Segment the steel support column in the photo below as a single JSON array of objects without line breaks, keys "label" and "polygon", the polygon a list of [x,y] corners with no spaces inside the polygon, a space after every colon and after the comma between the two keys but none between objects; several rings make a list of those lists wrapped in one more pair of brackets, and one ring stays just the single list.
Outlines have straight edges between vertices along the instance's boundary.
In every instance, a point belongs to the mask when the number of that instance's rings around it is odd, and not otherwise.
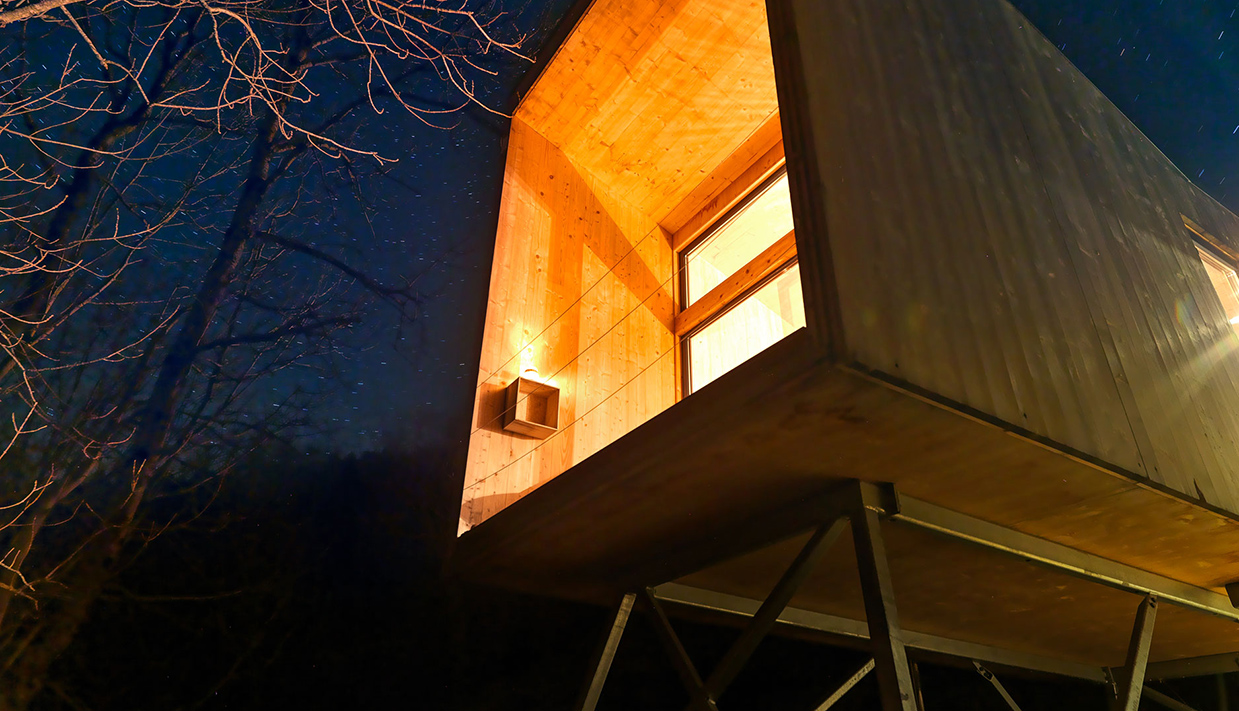
[{"label": "steel support column", "polygon": [[1117,695],[1119,711],[1138,711],[1144,682],[1156,615],[1157,601],[1154,596],[1148,594],[1138,606],[1125,664],[1118,676]]},{"label": "steel support column", "polygon": [[624,632],[636,599],[636,594],[627,594],[621,599],[614,619],[608,632],[591,661],[592,674],[575,707],[576,711],[594,711]]},{"label": "steel support column", "polygon": [[858,483],[857,509],[850,513],[855,549],[879,688],[879,692],[883,711],[917,711],[902,630],[899,623],[893,588],[878,513],[864,505],[865,488],[872,485]]}]

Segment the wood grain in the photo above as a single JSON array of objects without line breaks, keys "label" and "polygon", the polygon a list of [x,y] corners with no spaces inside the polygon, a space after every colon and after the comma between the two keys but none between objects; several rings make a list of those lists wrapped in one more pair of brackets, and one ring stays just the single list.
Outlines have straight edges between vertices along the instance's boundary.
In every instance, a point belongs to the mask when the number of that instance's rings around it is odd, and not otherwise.
[{"label": "wood grain", "polygon": [[[668,242],[657,226],[571,162],[563,153],[518,119],[513,121],[503,191],[461,511],[462,528],[486,519],[675,402],[674,344],[671,287],[672,258]],[[560,388],[559,431],[540,440],[503,431],[504,390],[529,364]]]},{"label": "wood grain", "polygon": [[673,225],[685,218],[674,212],[694,190],[701,190],[704,180],[741,144],[753,135],[770,135],[777,104],[764,2],[753,0],[637,0],[620,2],[615,0],[594,3],[517,109],[517,115],[644,214],[661,223],[668,217]]}]

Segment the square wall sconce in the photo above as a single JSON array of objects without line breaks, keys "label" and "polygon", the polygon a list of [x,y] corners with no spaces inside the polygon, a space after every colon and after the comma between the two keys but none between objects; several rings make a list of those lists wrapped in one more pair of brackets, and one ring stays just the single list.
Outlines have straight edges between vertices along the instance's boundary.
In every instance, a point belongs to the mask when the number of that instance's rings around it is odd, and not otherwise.
[{"label": "square wall sconce", "polygon": [[504,430],[539,439],[544,439],[558,430],[560,389],[552,385],[523,376],[515,379],[506,389],[506,409],[504,413]]}]

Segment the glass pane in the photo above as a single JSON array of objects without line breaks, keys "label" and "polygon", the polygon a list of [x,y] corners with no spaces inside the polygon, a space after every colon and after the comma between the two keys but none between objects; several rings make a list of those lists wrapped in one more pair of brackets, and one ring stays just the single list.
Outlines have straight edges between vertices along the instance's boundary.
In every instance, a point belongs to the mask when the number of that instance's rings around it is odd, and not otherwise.
[{"label": "glass pane", "polygon": [[695,391],[805,325],[805,316],[798,264],[790,267],[694,334],[689,337],[689,391]]},{"label": "glass pane", "polygon": [[707,238],[688,252],[685,261],[687,280],[687,305],[691,304],[748,263],[793,229],[789,188],[785,173],[745,205]]},{"label": "glass pane", "polygon": [[1222,304],[1226,316],[1238,332],[1239,330],[1239,279],[1234,268],[1217,258],[1210,252],[1198,246],[1198,250],[1203,263]]}]

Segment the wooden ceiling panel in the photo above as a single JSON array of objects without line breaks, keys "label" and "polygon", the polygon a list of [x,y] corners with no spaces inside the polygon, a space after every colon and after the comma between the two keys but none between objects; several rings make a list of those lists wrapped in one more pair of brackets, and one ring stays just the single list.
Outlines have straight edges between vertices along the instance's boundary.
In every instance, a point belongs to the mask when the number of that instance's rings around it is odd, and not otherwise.
[{"label": "wooden ceiling panel", "polygon": [[599,0],[570,36],[518,109],[517,115],[566,153],[572,160],[658,222],[662,220],[706,177],[778,110],[764,3],[759,0],[683,0],[678,2]]}]

